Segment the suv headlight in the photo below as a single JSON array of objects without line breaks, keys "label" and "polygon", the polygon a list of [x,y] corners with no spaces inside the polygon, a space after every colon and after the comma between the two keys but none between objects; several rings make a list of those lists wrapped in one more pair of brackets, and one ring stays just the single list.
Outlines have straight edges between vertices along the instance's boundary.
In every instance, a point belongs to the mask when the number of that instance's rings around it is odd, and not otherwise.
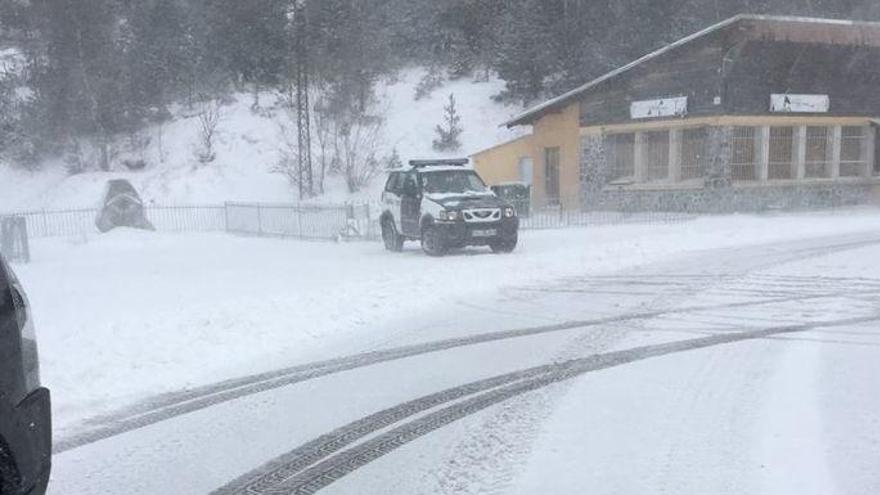
[{"label": "suv headlight", "polygon": [[444,221],[456,221],[459,217],[459,212],[453,211],[441,210],[438,216],[439,220]]},{"label": "suv headlight", "polygon": [[11,290],[17,323],[22,332],[21,337],[21,353],[25,384],[25,391],[32,392],[41,387],[38,351],[32,318],[30,318],[28,302],[17,283],[13,277]]},{"label": "suv headlight", "polygon": [[22,351],[22,362],[24,371],[25,387],[25,391],[32,392],[41,387],[38,351],[36,340],[29,338],[24,338],[22,341],[21,353]]},{"label": "suv headlight", "polygon": [[516,216],[516,210],[512,207],[508,207],[504,209],[504,214],[506,218],[512,218]]}]

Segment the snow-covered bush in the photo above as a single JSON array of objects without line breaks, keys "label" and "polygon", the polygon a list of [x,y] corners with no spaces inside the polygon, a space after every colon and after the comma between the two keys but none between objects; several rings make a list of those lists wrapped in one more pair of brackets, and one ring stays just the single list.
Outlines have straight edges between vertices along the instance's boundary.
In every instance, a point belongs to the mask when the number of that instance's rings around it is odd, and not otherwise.
[{"label": "snow-covered bush", "polygon": [[219,99],[211,98],[201,103],[198,116],[199,126],[199,148],[197,152],[197,158],[202,163],[211,163],[216,157],[216,153],[214,147],[214,143],[217,131],[222,118],[223,110],[222,103]]}]

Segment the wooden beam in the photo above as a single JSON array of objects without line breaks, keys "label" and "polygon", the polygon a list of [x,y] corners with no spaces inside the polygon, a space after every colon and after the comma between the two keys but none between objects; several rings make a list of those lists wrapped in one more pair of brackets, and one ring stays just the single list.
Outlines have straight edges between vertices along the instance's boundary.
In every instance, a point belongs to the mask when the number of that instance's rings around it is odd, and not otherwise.
[{"label": "wooden beam", "polygon": [[635,181],[638,183],[644,182],[646,176],[645,163],[645,158],[644,133],[640,132],[636,132],[634,138],[634,169]]},{"label": "wooden beam", "polygon": [[678,128],[682,129],[709,126],[748,126],[755,127],[766,126],[795,127],[803,125],[816,126],[831,126],[835,125],[848,126],[865,126],[870,124],[871,119],[864,117],[843,117],[797,116],[787,115],[783,116],[731,116],[709,117],[663,120],[658,120],[601,126],[580,127],[580,135],[593,135],[607,133],[619,133]]},{"label": "wooden beam", "polygon": [[873,174],[876,156],[876,128],[871,125],[866,127],[867,136],[863,144],[865,148],[862,155],[866,157],[866,166],[863,172],[863,177],[870,178]]},{"label": "wooden beam", "polygon": [[806,162],[807,126],[802,125],[795,128],[793,145],[795,150],[793,165],[792,178],[798,179],[800,180],[806,178]]},{"label": "wooden beam", "polygon": [[669,151],[668,164],[669,170],[668,174],[669,178],[672,182],[680,182],[682,178],[682,129],[672,129],[669,133]]},{"label": "wooden beam", "polygon": [[768,181],[769,177],[770,142],[770,126],[763,126],[757,130],[756,136],[759,142],[758,150],[757,171],[757,177],[758,181],[764,182]]},{"label": "wooden beam", "polygon": [[830,168],[828,175],[829,178],[836,179],[840,177],[841,150],[842,150],[842,126],[836,125],[831,129],[830,142],[831,140],[830,153],[831,153]]}]

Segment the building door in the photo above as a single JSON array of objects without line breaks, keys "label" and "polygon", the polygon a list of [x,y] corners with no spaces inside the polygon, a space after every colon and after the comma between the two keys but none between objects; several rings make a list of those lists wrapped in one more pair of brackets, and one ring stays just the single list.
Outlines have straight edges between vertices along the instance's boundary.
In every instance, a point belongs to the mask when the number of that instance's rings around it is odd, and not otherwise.
[{"label": "building door", "polygon": [[560,150],[557,146],[553,148],[545,148],[545,197],[548,205],[556,205],[560,204]]},{"label": "building door", "polygon": [[518,164],[518,169],[519,181],[527,185],[533,185],[533,176],[534,172],[533,168],[533,161],[531,157],[520,157]]}]

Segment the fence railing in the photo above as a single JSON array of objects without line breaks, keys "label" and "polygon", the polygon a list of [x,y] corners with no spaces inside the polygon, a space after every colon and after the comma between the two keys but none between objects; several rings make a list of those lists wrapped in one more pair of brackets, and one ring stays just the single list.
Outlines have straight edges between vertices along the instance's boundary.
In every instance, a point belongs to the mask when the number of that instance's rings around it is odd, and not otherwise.
[{"label": "fence railing", "polygon": [[157,230],[167,232],[219,232],[226,231],[226,208],[222,205],[216,206],[147,206],[145,212],[148,219]]},{"label": "fence railing", "polygon": [[562,198],[518,201],[510,201],[520,215],[521,230],[534,230],[603,225],[638,223],[653,224],[663,224],[683,222],[696,218],[693,214],[671,211],[621,211],[592,209],[581,207],[581,196],[567,196]]},{"label": "fence railing", "polygon": [[375,239],[378,231],[373,213],[377,211],[368,204],[324,205],[301,204],[226,203],[225,208],[225,223],[227,232],[239,234],[286,237],[317,240],[326,239]]},{"label": "fence railing", "polygon": [[[369,204],[312,205],[303,204],[227,203],[223,205],[182,206],[145,206],[145,216],[158,231],[179,233],[224,232],[247,235],[275,236],[317,240],[346,239],[373,239],[377,237],[378,229],[376,220],[372,218],[374,211]],[[29,238],[74,237],[97,233],[96,222],[99,213],[99,209],[72,209],[64,210],[0,213],[0,219],[14,217],[24,218],[27,224]]]},{"label": "fence railing", "polygon": [[[375,203],[343,204],[279,204],[230,202],[222,205],[182,206],[145,206],[146,217],[158,231],[181,233],[223,232],[244,235],[281,237],[314,240],[376,240],[380,238],[379,219],[382,207]],[[630,223],[675,223],[693,219],[693,215],[674,212],[637,212],[589,211],[565,206],[561,203],[532,205],[528,208],[521,208],[521,229],[532,230]],[[0,219],[13,216],[25,218],[29,238],[68,237],[84,236],[97,233],[95,222],[99,213],[98,209],[72,209],[65,210],[0,213]]]},{"label": "fence railing", "polygon": [[696,216],[690,214],[674,212],[627,212],[571,210],[560,208],[547,208],[532,210],[528,215],[521,217],[521,230],[539,230],[600,225],[629,224],[641,223],[646,224],[666,224],[683,222],[691,220]]}]

